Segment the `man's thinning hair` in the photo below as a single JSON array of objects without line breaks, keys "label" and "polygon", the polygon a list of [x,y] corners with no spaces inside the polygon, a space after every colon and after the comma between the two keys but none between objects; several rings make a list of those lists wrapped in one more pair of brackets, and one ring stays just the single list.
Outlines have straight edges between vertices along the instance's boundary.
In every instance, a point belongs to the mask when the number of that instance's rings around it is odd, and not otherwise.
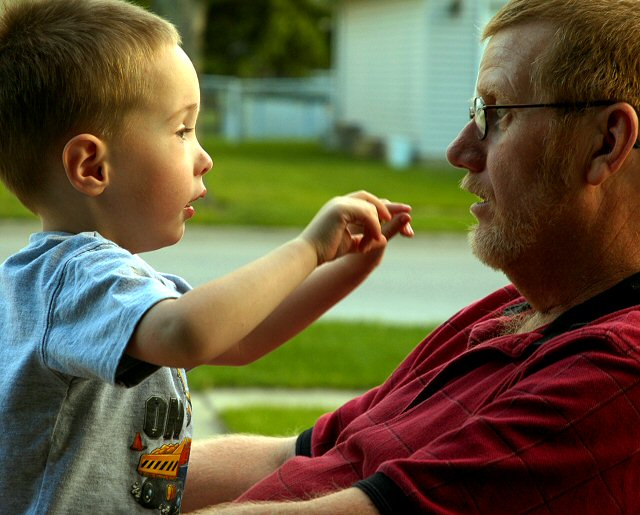
[{"label": "man's thinning hair", "polygon": [[180,38],[174,26],[148,11],[120,0],[5,0],[0,10],[0,179],[29,207],[30,201],[45,185],[44,164],[53,152],[61,151],[64,144],[72,135],[88,132],[104,138],[117,136],[122,127],[125,115],[133,109],[144,105],[150,90],[148,75],[149,63],[166,46],[179,44]]},{"label": "man's thinning hair", "polygon": [[548,49],[536,62],[532,70],[532,89],[539,97],[530,101],[570,102],[601,100],[626,101],[640,113],[640,21],[638,0],[512,0],[502,7],[484,30],[483,39],[489,38],[507,27],[538,21],[549,22],[556,30]]}]

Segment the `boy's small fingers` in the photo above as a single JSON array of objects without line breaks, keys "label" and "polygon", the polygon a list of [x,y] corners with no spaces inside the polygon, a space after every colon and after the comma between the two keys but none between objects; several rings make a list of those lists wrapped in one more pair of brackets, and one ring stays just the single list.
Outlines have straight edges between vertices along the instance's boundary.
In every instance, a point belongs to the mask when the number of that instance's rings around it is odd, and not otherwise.
[{"label": "boy's small fingers", "polygon": [[349,196],[363,200],[368,202],[373,205],[376,209],[378,214],[379,219],[386,221],[391,219],[393,215],[392,214],[387,207],[387,203],[381,199],[367,191],[361,190],[362,191],[355,192],[349,195]]},{"label": "boy's small fingers", "polygon": [[409,237],[414,237],[415,233],[411,225],[411,217],[408,213],[404,213],[399,216],[402,225],[401,226],[400,231],[404,236]]},{"label": "boy's small fingers", "polygon": [[360,242],[358,249],[360,253],[366,253],[370,251],[383,246],[386,245],[387,241],[383,234],[378,238],[373,238],[366,234],[364,234]]},{"label": "boy's small fingers", "polygon": [[390,213],[393,215],[401,213],[408,213],[412,211],[412,206],[404,203],[390,202],[386,202],[386,206]]},{"label": "boy's small fingers", "polygon": [[382,237],[382,230],[380,221],[375,206],[368,202],[364,201],[354,201],[353,198],[350,202],[343,205],[343,216],[345,216],[346,226],[347,231],[353,235],[362,234],[365,238],[378,239]]},{"label": "boy's small fingers", "polygon": [[391,238],[401,230],[403,224],[398,217],[394,217],[394,218],[383,226],[383,233],[386,238]]},{"label": "boy's small fingers", "polygon": [[411,220],[411,216],[406,213],[401,213],[400,215],[396,215],[392,220],[384,225],[383,229],[383,233],[386,238],[390,238],[399,232],[405,236],[410,237],[414,235],[413,229],[410,224]]},{"label": "boy's small fingers", "polygon": [[401,231],[404,236],[408,237],[412,237],[416,234],[415,233],[409,221],[402,226]]}]

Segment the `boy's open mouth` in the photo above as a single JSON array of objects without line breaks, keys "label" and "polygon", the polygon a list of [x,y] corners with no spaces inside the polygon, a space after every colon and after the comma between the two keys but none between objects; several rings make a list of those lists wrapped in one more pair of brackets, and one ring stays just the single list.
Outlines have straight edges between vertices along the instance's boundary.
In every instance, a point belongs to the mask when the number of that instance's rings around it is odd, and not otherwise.
[{"label": "boy's open mouth", "polygon": [[192,204],[198,200],[205,197],[207,192],[207,190],[205,187],[200,194],[192,199],[188,203],[185,207],[187,208],[192,207]]},{"label": "boy's open mouth", "polygon": [[192,199],[189,203],[185,205],[184,210],[186,218],[187,219],[188,219],[192,218],[195,214],[195,210],[192,205],[194,202],[201,198],[205,197],[207,191],[205,187],[202,192],[197,196]]}]

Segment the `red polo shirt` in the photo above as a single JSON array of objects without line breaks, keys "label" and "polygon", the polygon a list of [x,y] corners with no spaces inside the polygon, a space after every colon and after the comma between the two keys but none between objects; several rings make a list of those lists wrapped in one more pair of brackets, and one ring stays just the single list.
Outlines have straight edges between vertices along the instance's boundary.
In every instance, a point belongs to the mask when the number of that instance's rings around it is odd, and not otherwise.
[{"label": "red polo shirt", "polygon": [[384,384],[319,419],[314,428],[298,437],[298,456],[248,491],[240,500],[305,499],[352,486],[364,489],[382,513],[640,513],[640,309],[639,278],[635,276],[541,330],[519,335],[500,335],[510,308],[521,306],[524,300],[513,287],[504,288],[461,311],[426,338]]}]

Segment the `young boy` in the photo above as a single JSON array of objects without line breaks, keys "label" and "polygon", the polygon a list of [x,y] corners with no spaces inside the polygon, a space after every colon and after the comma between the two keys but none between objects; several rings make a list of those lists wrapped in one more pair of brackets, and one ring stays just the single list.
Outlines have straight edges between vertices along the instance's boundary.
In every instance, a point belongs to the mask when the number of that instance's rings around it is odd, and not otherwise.
[{"label": "young boy", "polygon": [[184,369],[204,364],[242,364],[255,360],[295,335],[361,282],[378,263],[388,239],[398,233],[411,236],[409,206],[385,202],[363,191],[327,203],[300,235],[263,258],[194,290],[178,277],[158,273],[134,254],[177,243],[183,235],[185,221],[195,215],[194,201],[206,195],[203,178],[213,163],[196,139],[194,129],[199,108],[199,87],[195,69],[180,47],[176,30],[162,19],[121,0],[17,0],[6,4],[0,17],[0,178],[42,221],[43,231],[31,236],[28,246],[7,260],[0,269],[0,318],[5,366],[0,380],[1,434],[0,513],[132,513],[151,509],[166,513],[179,513],[191,442],[191,410]]}]

